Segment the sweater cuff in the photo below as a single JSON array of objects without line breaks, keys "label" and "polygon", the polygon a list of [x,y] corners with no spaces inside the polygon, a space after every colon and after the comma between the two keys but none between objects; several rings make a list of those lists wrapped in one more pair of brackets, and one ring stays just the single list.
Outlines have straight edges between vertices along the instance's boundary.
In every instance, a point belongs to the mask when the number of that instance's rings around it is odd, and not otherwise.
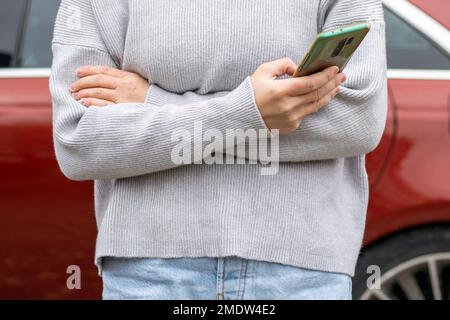
[{"label": "sweater cuff", "polygon": [[245,79],[244,84],[248,85],[251,94],[252,100],[252,111],[258,119],[261,125],[261,129],[264,129],[267,134],[267,138],[272,138],[276,135],[269,128],[266,124],[263,117],[262,116],[258,106],[256,102],[255,90],[253,88],[252,78],[249,76]]},{"label": "sweater cuff", "polygon": [[154,84],[150,84],[150,86],[145,99],[145,103],[150,104],[156,106],[160,106],[168,103],[169,101],[167,95],[171,94],[162,89],[158,86]]},{"label": "sweater cuff", "polygon": [[[256,103],[255,95],[250,75],[241,84],[241,85],[223,97],[225,98],[228,106],[231,110],[235,111],[239,122],[241,122],[241,129],[247,129],[251,128],[257,130],[262,129],[266,131],[268,137],[273,137],[273,135],[263,119]],[[166,104],[177,102],[183,104],[183,97],[176,94],[170,93],[156,85],[151,84],[145,100],[145,103],[157,106],[162,106]],[[185,104],[193,103],[190,101],[186,101]]]},{"label": "sweater cuff", "polygon": [[225,97],[227,102],[228,108],[230,108],[234,117],[240,124],[238,128],[246,130],[246,129],[265,130],[268,136],[270,136],[270,129],[266,125],[257,106],[251,79],[252,78],[248,77],[241,83],[241,85],[231,92]]}]

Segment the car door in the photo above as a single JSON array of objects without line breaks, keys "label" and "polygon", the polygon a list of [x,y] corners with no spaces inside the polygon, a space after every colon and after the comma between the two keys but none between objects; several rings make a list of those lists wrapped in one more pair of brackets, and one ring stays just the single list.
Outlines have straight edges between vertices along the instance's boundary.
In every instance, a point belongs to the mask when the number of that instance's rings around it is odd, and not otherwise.
[{"label": "car door", "polygon": [[379,176],[376,188],[372,189],[366,236],[368,242],[395,231],[417,225],[434,223],[450,220],[450,171],[448,167],[450,160],[449,119],[448,114],[450,91],[450,44],[448,30],[409,2],[403,1],[385,1],[386,6],[385,15],[387,27],[387,48],[389,73],[390,111],[393,116],[393,136],[383,169],[383,174]]},{"label": "car door", "polygon": [[[37,298],[100,298],[100,282],[93,264],[96,230],[93,209],[93,193],[91,183],[72,183],[62,175],[55,160],[52,138],[52,111],[48,82],[51,60],[51,49],[50,44],[54,21],[60,0],[2,0],[0,11],[0,251],[0,299]],[[66,285],[67,268],[72,265],[80,266],[82,273],[83,290],[69,290]]]}]

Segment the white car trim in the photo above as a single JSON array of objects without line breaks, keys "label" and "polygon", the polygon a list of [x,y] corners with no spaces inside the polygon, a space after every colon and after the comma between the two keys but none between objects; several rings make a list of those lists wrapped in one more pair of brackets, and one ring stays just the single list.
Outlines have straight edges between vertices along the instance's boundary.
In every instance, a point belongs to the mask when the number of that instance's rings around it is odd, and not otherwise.
[{"label": "white car trim", "polygon": [[0,69],[0,78],[46,78],[50,77],[51,68],[5,68],[4,69]]},{"label": "white car trim", "polygon": [[[389,79],[402,79],[425,80],[450,80],[450,70],[431,70],[409,69],[388,69],[387,75]],[[32,78],[47,78],[50,76],[51,70],[50,68],[13,68],[11,69],[0,69],[0,79],[9,79]]]},{"label": "white car trim", "polygon": [[405,0],[382,0],[385,6],[411,25],[415,27],[419,31],[424,34],[438,45],[450,55],[450,34],[449,30],[413,4]]},{"label": "white car trim", "polygon": [[409,69],[389,69],[387,73],[388,79],[398,79],[421,80],[444,80],[450,81],[450,70],[431,70]]}]

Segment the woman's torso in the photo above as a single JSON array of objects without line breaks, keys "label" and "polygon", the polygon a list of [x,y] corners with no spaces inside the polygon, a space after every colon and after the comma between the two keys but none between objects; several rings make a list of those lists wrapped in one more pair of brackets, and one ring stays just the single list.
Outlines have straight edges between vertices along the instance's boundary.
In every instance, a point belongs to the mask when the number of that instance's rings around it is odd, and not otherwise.
[{"label": "woman's torso", "polygon": [[[300,60],[317,33],[319,0],[260,0],[257,5],[252,1],[215,1],[215,5],[201,0],[190,0],[190,6],[186,5],[185,0],[127,0],[108,10],[109,17],[102,12],[102,16],[98,21],[104,41],[123,68],[140,74],[164,89],[178,93],[193,91],[202,94],[219,91],[229,91],[235,88],[262,63],[285,57],[289,57],[296,61]],[[93,0],[94,7],[104,7],[105,0]],[[117,42],[117,33],[123,34],[122,43]],[[269,21],[266,17],[273,17],[274,21]]]}]

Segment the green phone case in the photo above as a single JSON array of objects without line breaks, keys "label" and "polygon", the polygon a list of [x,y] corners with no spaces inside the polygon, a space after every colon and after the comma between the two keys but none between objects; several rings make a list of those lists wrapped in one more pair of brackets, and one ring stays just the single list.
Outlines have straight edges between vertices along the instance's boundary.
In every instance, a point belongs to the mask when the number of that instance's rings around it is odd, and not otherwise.
[{"label": "green phone case", "polygon": [[341,72],[344,70],[347,64],[370,30],[370,24],[367,22],[359,22],[325,31],[319,34],[302,60],[298,68],[293,77],[307,76],[321,71],[331,66],[338,66]]}]

